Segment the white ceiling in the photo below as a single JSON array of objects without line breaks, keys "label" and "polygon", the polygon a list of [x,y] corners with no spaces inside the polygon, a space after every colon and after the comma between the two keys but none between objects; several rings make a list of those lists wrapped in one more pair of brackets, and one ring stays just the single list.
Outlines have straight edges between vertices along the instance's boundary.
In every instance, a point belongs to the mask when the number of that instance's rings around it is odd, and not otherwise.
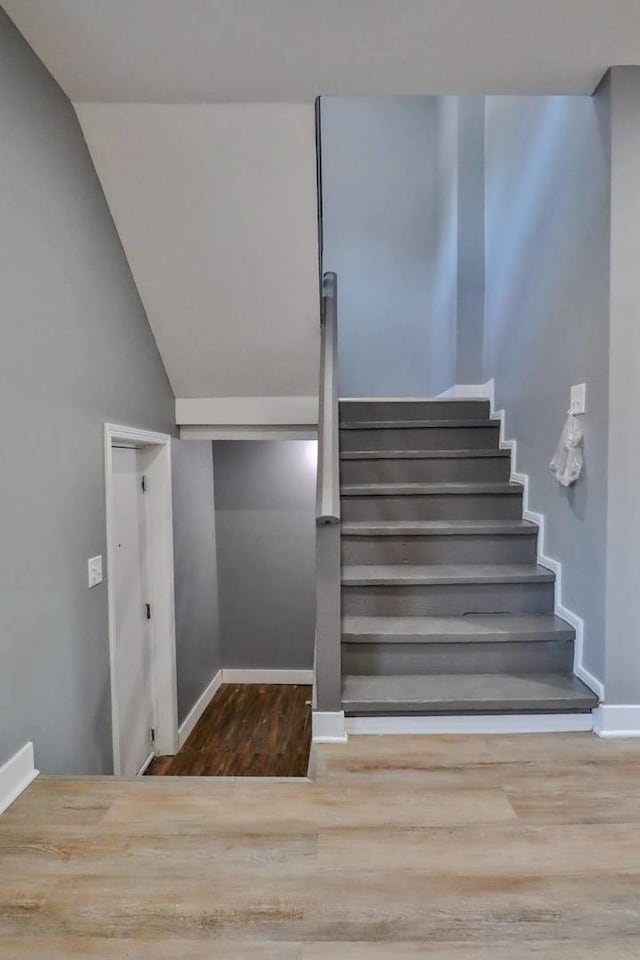
[{"label": "white ceiling", "polygon": [[316,395],[319,364],[319,318],[314,108],[311,104],[233,104],[211,105],[84,104],[75,107],[174,392],[180,398],[241,396],[291,397]]},{"label": "white ceiling", "polygon": [[3,0],[5,9],[73,101],[164,103],[233,102],[309,102],[319,94],[478,93],[591,94],[608,66],[640,62],[640,0]]}]

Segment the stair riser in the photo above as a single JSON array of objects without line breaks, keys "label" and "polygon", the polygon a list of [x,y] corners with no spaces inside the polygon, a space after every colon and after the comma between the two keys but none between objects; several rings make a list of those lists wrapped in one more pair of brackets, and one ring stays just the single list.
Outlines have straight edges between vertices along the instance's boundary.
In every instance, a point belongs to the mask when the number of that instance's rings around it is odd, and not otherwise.
[{"label": "stair riser", "polygon": [[342,451],[369,450],[436,450],[497,449],[499,440],[499,426],[489,425],[485,427],[450,427],[366,429],[340,430],[340,447]]},{"label": "stair riser", "polygon": [[341,482],[345,484],[362,483],[450,482],[507,482],[510,478],[510,458],[496,457],[470,457],[472,458],[402,459],[384,459],[342,460],[340,470]]},{"label": "stair riser", "polygon": [[423,496],[402,495],[398,496],[362,496],[342,498],[342,521],[413,520],[520,520],[522,515],[522,494],[438,494]]},{"label": "stair riser", "polygon": [[477,563],[496,564],[503,563],[518,564],[535,563],[537,558],[537,539],[535,535],[465,536],[392,537],[386,536],[359,537],[342,536],[342,563],[361,564],[392,564],[411,563],[470,564]]},{"label": "stair riser", "polygon": [[573,642],[552,640],[548,641],[479,643],[375,644],[342,642],[342,674],[369,675],[461,674],[518,673],[532,674],[549,673],[571,674],[573,662]]},{"label": "stair riser", "polygon": [[342,586],[342,611],[344,615],[373,616],[437,616],[460,615],[471,613],[552,613],[554,604],[554,582],[499,584],[450,584],[403,586]]},{"label": "stair riser", "polygon": [[340,414],[341,422],[348,421],[354,422],[367,421],[416,420],[478,419],[489,416],[489,400],[437,401],[379,401],[349,401],[340,403]]},{"label": "stair riser", "polygon": [[416,716],[435,717],[460,715],[467,716],[471,715],[486,716],[510,714],[522,715],[533,714],[588,714],[598,703],[586,696],[583,701],[572,700],[568,702],[542,699],[538,701],[524,700],[509,700],[488,703],[482,700],[424,704],[405,701],[396,703],[387,701],[381,702],[369,701],[365,703],[351,701],[345,698],[342,702],[345,717],[397,717]]}]

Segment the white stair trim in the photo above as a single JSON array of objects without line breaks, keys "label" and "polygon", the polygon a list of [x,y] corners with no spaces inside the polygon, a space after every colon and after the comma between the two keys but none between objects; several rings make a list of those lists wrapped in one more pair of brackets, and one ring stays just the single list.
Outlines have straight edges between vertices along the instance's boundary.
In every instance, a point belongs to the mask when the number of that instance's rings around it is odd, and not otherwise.
[{"label": "white stair trim", "polygon": [[29,741],[0,767],[0,815],[4,812],[33,781],[40,772],[34,767],[34,750],[33,743]]},{"label": "white stair trim", "polygon": [[318,421],[318,396],[272,396],[268,397],[252,396],[189,398],[176,398],[175,405],[177,426],[198,425],[273,425],[304,424],[316,426]]},{"label": "white stair trim", "polygon": [[599,737],[607,738],[640,737],[640,705],[631,705],[603,704],[594,710],[594,731]]},{"label": "white stair trim", "polygon": [[207,441],[224,440],[317,440],[317,428],[313,426],[279,425],[270,426],[266,425],[249,426],[209,425],[179,426],[179,437],[183,440],[203,440]]},{"label": "white stair trim", "polygon": [[579,713],[544,714],[457,715],[419,716],[409,715],[346,717],[345,725],[347,735],[432,735],[455,734],[467,735],[484,734],[505,734],[575,732],[591,731],[593,727],[593,717],[591,711]]},{"label": "white stair trim", "polygon": [[327,712],[314,710],[312,714],[312,741],[315,743],[331,743],[346,742],[347,738],[345,727],[345,715],[343,711]]},{"label": "white stair trim", "polygon": [[563,590],[562,563],[546,554],[544,549],[545,541],[545,516],[529,508],[529,475],[517,471],[518,449],[518,441],[514,439],[507,439],[505,435],[505,409],[495,410],[495,382],[493,378],[483,384],[457,385],[447,390],[446,395],[458,397],[473,397],[490,400],[490,418],[499,421],[500,429],[500,449],[508,449],[511,453],[511,481],[523,485],[523,517],[539,526],[537,562],[555,573],[556,581],[554,596],[555,614],[570,624],[575,629],[576,635],[574,646],[574,674],[597,695],[600,700],[604,700],[605,692],[603,683],[586,669],[583,663],[584,622],[580,616],[565,606],[562,600]]},{"label": "white stair trim", "polygon": [[219,439],[315,439],[317,435],[318,409],[318,396],[313,396],[240,396],[230,397],[176,398],[175,405],[176,422],[182,439],[214,440]]},{"label": "white stair trim", "polygon": [[249,396],[186,398],[177,397],[175,402],[176,422],[178,426],[213,425],[239,426],[254,425],[287,425],[292,424],[318,426],[318,395],[308,396]]},{"label": "white stair trim", "polygon": [[178,731],[179,749],[182,747],[220,687],[223,681],[223,672],[220,668],[216,673],[200,696],[192,707],[184,720],[180,725]]},{"label": "white stair trim", "polygon": [[256,669],[234,668],[223,668],[222,673],[222,683],[251,684],[288,684],[309,685],[313,684],[313,669]]},{"label": "white stair trim", "polygon": [[355,403],[372,402],[390,404],[397,403],[432,402],[439,399],[447,399],[455,396],[448,391],[446,391],[434,397],[433,395],[427,396],[397,396],[393,397],[375,396],[347,396],[338,398],[340,403]]},{"label": "white stair trim", "polygon": [[438,394],[436,399],[487,399],[486,388],[487,384],[457,384]]}]

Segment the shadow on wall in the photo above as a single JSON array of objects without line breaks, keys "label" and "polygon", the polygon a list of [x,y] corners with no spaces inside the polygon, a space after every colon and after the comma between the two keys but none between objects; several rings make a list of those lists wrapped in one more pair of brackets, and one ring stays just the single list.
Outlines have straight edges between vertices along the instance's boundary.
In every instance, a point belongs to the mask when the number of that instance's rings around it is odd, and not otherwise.
[{"label": "shadow on wall", "polygon": [[213,442],[215,505],[220,621],[222,644],[222,662],[225,667],[251,669],[312,669],[315,626],[315,537],[316,441],[236,441]]},{"label": "shadow on wall", "polygon": [[[485,199],[487,214],[485,226],[487,246],[493,250],[498,242],[501,248],[501,275],[506,282],[491,284],[491,304],[494,321],[492,333],[495,338],[503,338],[506,325],[513,331],[514,324],[523,323],[524,317],[518,308],[529,284],[534,277],[536,286],[545,279],[540,276],[539,270],[558,269],[559,265],[553,257],[538,256],[535,274],[528,259],[533,246],[542,239],[549,214],[549,203],[562,203],[563,197],[557,195],[558,163],[572,164],[573,158],[568,150],[563,156],[563,144],[572,115],[571,97],[523,98],[522,110],[530,114],[530,122],[524,128],[516,150],[511,157],[511,163],[517,166],[518,189],[509,195],[509,217],[491,216],[493,210],[501,212],[501,204],[504,200],[505,171],[500,163],[494,163],[490,153],[487,165],[485,183]],[[565,203],[571,204],[572,196],[565,194]],[[491,115],[495,117],[499,110],[499,102]],[[489,105],[500,98],[490,98]],[[507,126],[504,135],[509,136]]]}]

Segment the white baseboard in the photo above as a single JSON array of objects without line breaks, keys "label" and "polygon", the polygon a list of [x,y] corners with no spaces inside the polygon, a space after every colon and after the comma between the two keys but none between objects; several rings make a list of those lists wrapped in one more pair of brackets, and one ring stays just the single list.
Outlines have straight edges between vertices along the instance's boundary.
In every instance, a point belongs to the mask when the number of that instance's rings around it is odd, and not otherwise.
[{"label": "white baseboard", "polygon": [[345,727],[345,716],[343,711],[328,712],[318,711],[314,710],[312,714],[312,739],[314,743],[346,742],[347,738]]},{"label": "white baseboard", "polygon": [[[566,612],[557,614],[576,628],[576,643],[574,649],[574,674],[588,687],[593,691],[601,702],[604,698],[605,692],[604,684],[584,667],[578,660],[582,655],[583,633],[584,628],[582,619],[574,615],[575,621],[579,621],[579,628],[570,618],[570,612],[560,605],[560,608],[566,610]],[[578,643],[578,634],[580,638],[580,643]]]},{"label": "white baseboard", "polygon": [[136,776],[143,776],[145,772],[155,757],[155,753],[150,752],[145,759],[137,772]]},{"label": "white baseboard", "polygon": [[584,623],[583,619],[563,603],[563,587],[562,564],[545,553],[545,519],[544,515],[532,510],[529,505],[529,475],[518,471],[518,441],[514,439],[507,439],[505,435],[505,410],[495,410],[495,382],[493,378],[484,384],[466,385],[458,385],[453,388],[456,396],[469,396],[472,391],[474,396],[488,399],[490,403],[490,417],[500,423],[500,448],[511,451],[511,481],[523,485],[523,517],[539,526],[538,547],[538,563],[555,573],[556,579],[554,598],[556,615],[569,623],[574,629],[576,633],[574,648],[574,674],[580,679],[597,695],[600,700],[604,699],[604,684],[583,666]]},{"label": "white baseboard", "polygon": [[222,683],[287,684],[312,685],[313,681],[313,670],[297,669],[285,670],[267,669],[222,668]]},{"label": "white baseboard", "polygon": [[215,695],[223,681],[223,670],[218,670],[189,712],[189,713],[178,729],[178,736],[179,748],[181,748]]},{"label": "white baseboard", "polygon": [[34,752],[33,743],[29,741],[0,767],[0,814],[4,812],[33,781],[38,775],[39,771],[34,767]]},{"label": "white baseboard", "polygon": [[594,731],[598,736],[606,738],[640,737],[640,705],[613,705],[603,704],[594,710]]},{"label": "white baseboard", "polygon": [[593,725],[592,712],[571,714],[530,714],[426,716],[385,716],[347,717],[345,721],[347,735],[422,735],[455,734],[473,735],[478,734],[506,734],[572,732],[592,731]]}]

